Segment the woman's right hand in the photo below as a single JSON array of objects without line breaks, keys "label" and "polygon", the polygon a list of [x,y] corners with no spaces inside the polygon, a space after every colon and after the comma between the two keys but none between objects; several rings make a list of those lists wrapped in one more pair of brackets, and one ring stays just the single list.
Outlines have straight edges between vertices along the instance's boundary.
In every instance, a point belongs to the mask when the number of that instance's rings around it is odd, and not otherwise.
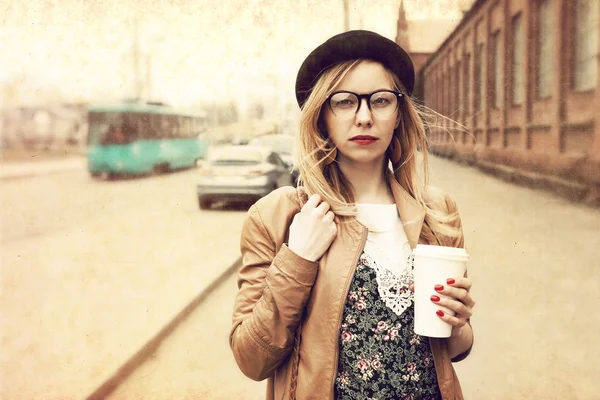
[{"label": "woman's right hand", "polygon": [[302,258],[315,262],[322,257],[333,241],[337,234],[337,228],[334,220],[335,214],[329,210],[330,207],[328,203],[321,201],[319,194],[313,194],[298,213],[294,217],[290,228],[288,248]]}]

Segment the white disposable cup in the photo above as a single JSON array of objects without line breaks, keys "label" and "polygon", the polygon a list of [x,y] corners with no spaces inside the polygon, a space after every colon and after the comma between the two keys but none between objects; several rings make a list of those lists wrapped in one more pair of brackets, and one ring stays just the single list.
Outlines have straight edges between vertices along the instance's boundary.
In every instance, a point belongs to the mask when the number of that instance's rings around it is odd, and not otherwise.
[{"label": "white disposable cup", "polygon": [[469,258],[464,248],[424,245],[418,244],[413,251],[414,261],[414,330],[417,335],[440,338],[450,337],[452,326],[437,316],[436,312],[440,310],[449,315],[455,315],[452,311],[431,301],[431,296],[436,295],[441,298],[448,298],[435,291],[434,287],[438,284],[447,286],[446,280],[450,278],[457,279],[463,277],[466,271]]}]

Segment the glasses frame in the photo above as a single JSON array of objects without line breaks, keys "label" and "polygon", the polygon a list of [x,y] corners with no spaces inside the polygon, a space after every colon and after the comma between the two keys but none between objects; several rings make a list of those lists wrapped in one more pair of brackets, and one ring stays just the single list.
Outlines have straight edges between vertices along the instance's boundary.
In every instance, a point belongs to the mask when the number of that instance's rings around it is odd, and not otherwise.
[{"label": "glasses frame", "polygon": [[393,90],[378,90],[374,92],[367,94],[358,94],[350,91],[344,90],[333,92],[327,99],[326,102],[330,109],[336,117],[340,118],[335,112],[331,104],[332,97],[340,93],[346,93],[354,95],[358,99],[358,103],[355,111],[354,116],[358,113],[363,102],[363,98],[367,100],[367,105],[371,114],[375,116],[371,106],[371,97],[378,93],[386,92],[394,94],[397,98],[397,103],[395,108],[390,115],[391,115],[398,110],[401,101],[404,97],[403,93]]}]

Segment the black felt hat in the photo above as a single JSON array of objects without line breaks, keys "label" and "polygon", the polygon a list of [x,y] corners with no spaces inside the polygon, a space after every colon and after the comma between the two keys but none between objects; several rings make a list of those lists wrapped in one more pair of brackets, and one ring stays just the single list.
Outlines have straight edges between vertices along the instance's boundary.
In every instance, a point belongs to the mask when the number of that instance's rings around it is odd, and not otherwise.
[{"label": "black felt hat", "polygon": [[297,102],[301,107],[309,96],[311,91],[319,76],[330,67],[341,62],[360,58],[369,59],[379,62],[398,76],[405,88],[408,95],[412,94],[414,83],[414,68],[411,58],[398,44],[374,32],[363,30],[352,30],[333,36],[310,53],[301,66],[298,73],[295,86]]}]

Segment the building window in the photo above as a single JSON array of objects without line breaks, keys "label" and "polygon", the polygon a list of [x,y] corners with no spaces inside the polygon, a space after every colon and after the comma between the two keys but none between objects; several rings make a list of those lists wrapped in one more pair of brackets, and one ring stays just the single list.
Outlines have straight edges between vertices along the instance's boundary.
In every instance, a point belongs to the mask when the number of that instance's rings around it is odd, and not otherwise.
[{"label": "building window", "polygon": [[491,101],[492,101],[491,105],[495,108],[501,108],[502,104],[502,83],[501,81],[502,53],[500,37],[500,32],[498,31],[493,34],[492,39],[492,53],[493,57],[492,61],[493,81],[492,80],[493,85]]},{"label": "building window", "polygon": [[[440,77],[438,89],[439,90],[441,91],[439,112],[443,115],[447,115],[446,112],[446,85],[447,79],[446,81],[445,65],[445,61],[444,63],[440,65]],[[441,123],[445,125],[445,120],[442,120]]]},{"label": "building window", "polygon": [[475,57],[476,57],[475,64],[475,83],[476,87],[474,88],[475,100],[475,111],[478,112],[482,111],[484,107],[484,103],[485,67],[484,44],[479,42]]},{"label": "building window", "polygon": [[439,84],[438,71],[438,67],[436,67],[433,73],[434,77],[431,84],[430,85],[430,91],[432,98],[433,104],[435,104],[435,110],[436,112],[440,112],[440,100],[441,96],[439,90]]},{"label": "building window", "polygon": [[597,84],[598,62],[598,31],[599,27],[598,16],[598,0],[577,0],[576,5],[575,32],[575,55],[573,84],[575,90],[580,91],[591,90],[595,88]]},{"label": "building window", "polygon": [[453,98],[455,111],[454,110],[456,120],[459,120],[462,113],[461,104],[462,89],[461,70],[461,63],[460,61],[455,64],[454,73],[454,100]]},{"label": "building window", "polygon": [[441,64],[437,66],[438,71],[436,73],[436,85],[434,90],[436,90],[437,96],[437,107],[436,111],[440,113],[441,114],[443,114],[443,81],[442,66]]},{"label": "building window", "polygon": [[444,99],[444,114],[445,116],[449,116],[451,111],[451,105],[450,107],[451,101],[450,91],[451,89],[451,80],[452,78],[449,66],[446,63],[446,69],[444,83],[444,88],[445,92]]},{"label": "building window", "polygon": [[552,36],[553,32],[553,23],[552,0],[540,0],[538,4],[539,10],[538,14],[537,33],[537,63],[536,67],[537,73],[537,97],[542,98],[549,97],[552,93],[552,83],[554,79],[553,40]]},{"label": "building window", "polygon": [[463,104],[465,118],[470,115],[472,99],[471,86],[471,58],[470,54],[465,54],[464,59],[464,63],[463,92],[464,106]]},{"label": "building window", "polygon": [[524,34],[521,14],[519,13],[513,18],[512,25],[512,105],[522,105],[524,98],[524,88],[525,84],[524,75]]}]

